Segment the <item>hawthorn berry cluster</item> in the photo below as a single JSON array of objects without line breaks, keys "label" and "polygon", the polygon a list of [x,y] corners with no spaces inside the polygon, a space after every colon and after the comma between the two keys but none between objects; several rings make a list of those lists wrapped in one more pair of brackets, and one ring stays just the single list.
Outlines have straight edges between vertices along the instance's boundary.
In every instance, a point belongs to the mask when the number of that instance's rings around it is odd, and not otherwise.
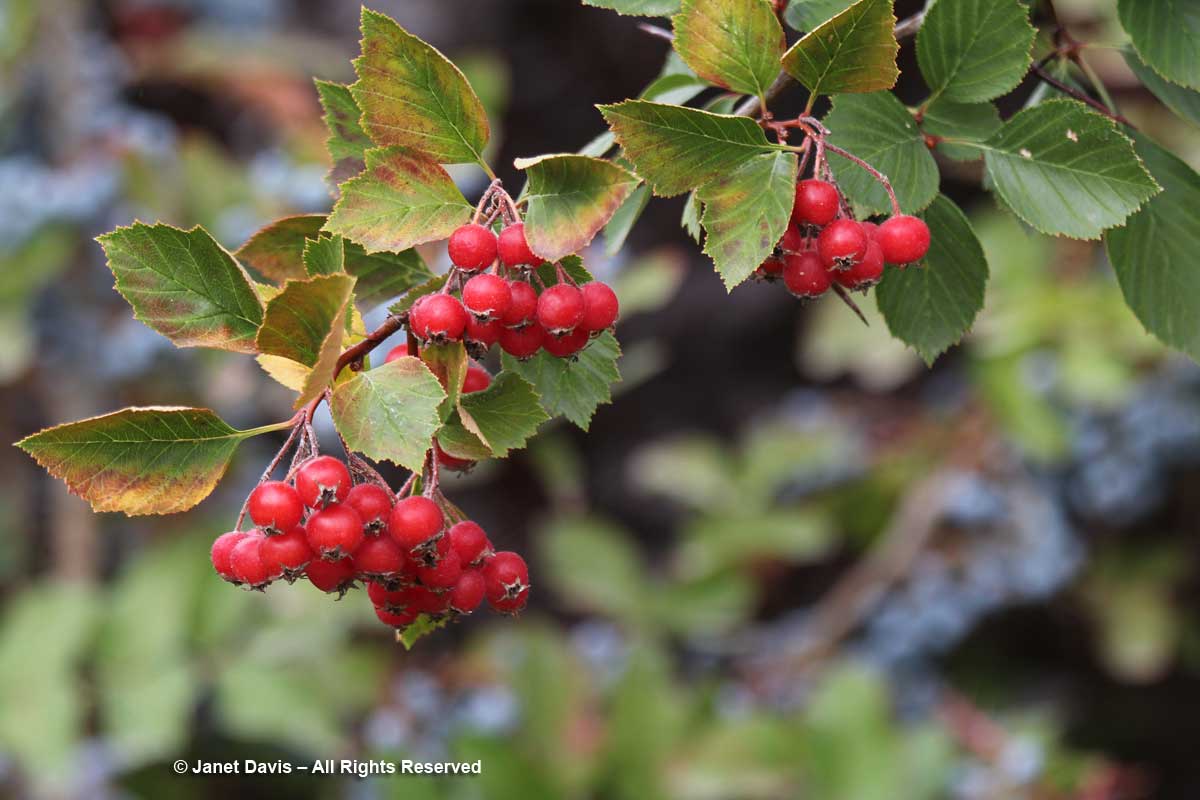
[{"label": "hawthorn berry cluster", "polygon": [[923,220],[909,215],[895,214],[879,224],[871,221],[856,221],[848,211],[848,205],[835,183],[817,178],[808,178],[797,183],[793,208],[787,231],[777,245],[776,252],[759,267],[756,273],[761,280],[782,280],[790,293],[799,298],[808,299],[819,297],[836,285],[848,290],[865,290],[882,280],[886,263],[902,267],[920,260],[926,255],[930,244],[930,232]]},{"label": "hawthorn berry cluster", "polygon": [[406,494],[416,483],[412,478],[396,498],[381,479],[355,483],[347,464],[330,456],[314,456],[300,462],[290,481],[262,481],[250,495],[245,506],[255,527],[247,531],[236,529],[218,537],[210,550],[213,567],[223,579],[251,590],[261,590],[281,579],[291,583],[303,576],[321,591],[341,595],[362,582],[382,623],[401,630],[423,615],[452,618],[473,612],[485,598],[495,611],[513,614],[524,608],[529,590],[528,569],[520,554],[496,551],[483,528],[463,516],[437,489],[435,467],[424,494]]}]

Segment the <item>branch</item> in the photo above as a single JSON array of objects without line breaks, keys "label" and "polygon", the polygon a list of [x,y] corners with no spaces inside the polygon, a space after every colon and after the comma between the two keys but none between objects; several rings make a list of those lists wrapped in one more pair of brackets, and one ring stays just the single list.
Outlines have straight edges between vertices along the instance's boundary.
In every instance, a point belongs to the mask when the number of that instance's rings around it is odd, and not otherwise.
[{"label": "branch", "polygon": [[1042,66],[1035,64],[1032,70],[1042,81],[1071,97],[1084,103],[1105,116],[1134,130],[1138,130],[1129,120],[1122,115],[1111,110],[1102,103],[1076,88],[1069,85],[1049,74]]},{"label": "branch", "polygon": [[639,23],[637,27],[643,32],[654,37],[662,39],[669,42],[673,42],[675,37],[673,32],[662,27],[647,23]]},{"label": "branch", "polygon": [[336,362],[333,378],[336,378],[345,367],[349,366],[356,371],[361,369],[363,358],[377,347],[386,339],[401,328],[406,322],[405,316],[389,316],[379,327],[367,335],[365,339],[343,352]]}]

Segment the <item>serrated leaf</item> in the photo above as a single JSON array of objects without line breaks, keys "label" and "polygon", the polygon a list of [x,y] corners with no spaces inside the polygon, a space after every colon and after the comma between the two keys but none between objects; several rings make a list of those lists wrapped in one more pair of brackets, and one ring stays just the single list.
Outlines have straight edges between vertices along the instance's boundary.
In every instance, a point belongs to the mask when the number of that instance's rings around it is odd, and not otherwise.
[{"label": "serrated leaf", "polygon": [[723,175],[756,155],[774,150],[757,124],[749,118],[711,113],[695,109],[631,99],[619,104],[598,106],[639,176],[644,178],[659,196],[678,195]]},{"label": "serrated leaf", "polygon": [[323,230],[341,235],[363,247],[368,254],[384,251],[397,252],[406,250],[418,244],[447,238],[458,226],[466,222],[472,209],[444,168],[412,151],[401,148],[385,148],[368,151],[365,172],[341,185],[341,195]]},{"label": "serrated leaf", "polygon": [[16,443],[53,476],[64,481],[71,492],[85,499],[97,512],[122,512],[130,516],[177,513],[191,508],[208,496],[222,477],[233,454],[242,440],[274,428],[245,431],[235,430],[210,410],[172,407],[133,408],[49,428]]},{"label": "serrated leaf", "polygon": [[446,395],[437,379],[420,360],[414,357],[405,357],[359,373],[334,389],[329,407],[336,427],[351,448],[376,461],[385,460],[414,471],[420,470],[432,440],[441,423],[438,410]]},{"label": "serrated leaf", "polygon": [[1126,63],[1146,87],[1150,91],[1171,110],[1181,117],[1200,126],[1200,92],[1166,80],[1139,58],[1136,53],[1127,50],[1122,53]]},{"label": "serrated leaf", "polygon": [[583,0],[583,5],[609,9],[623,15],[652,16],[666,16],[674,14],[679,10],[680,0]]},{"label": "serrated leaf", "polygon": [[703,210],[697,191],[693,190],[686,199],[681,217],[681,225],[694,241],[700,243],[702,230],[700,220]]},{"label": "serrated leaf", "polygon": [[135,317],[180,346],[201,346],[248,353],[254,353],[254,338],[262,318],[262,304],[247,274],[233,257],[199,226],[186,231],[160,223],[153,225],[137,222],[98,237],[116,281],[116,288],[134,309]]},{"label": "serrated leaf", "polygon": [[329,133],[326,143],[327,150],[333,163],[329,177],[332,183],[337,184],[361,172],[365,165],[365,152],[374,146],[361,123],[361,111],[350,90],[349,86],[318,79],[315,83],[324,113],[324,121]]},{"label": "serrated leaf", "polygon": [[[687,74],[674,73],[660,76],[647,86],[639,96],[640,99],[655,102],[678,105],[684,105],[694,99],[709,88],[709,83],[693,74],[689,70]],[[582,153],[599,156],[607,151],[607,146],[598,153]],[[611,133],[606,134],[611,138]]]},{"label": "serrated leaf", "polygon": [[416,643],[423,637],[444,627],[448,624],[450,616],[434,617],[423,613],[415,621],[396,632],[396,638],[407,650],[411,650]]},{"label": "serrated leaf", "polygon": [[311,276],[330,275],[343,272],[345,268],[345,256],[344,241],[341,236],[332,236],[323,235],[306,240],[302,257],[307,274]]},{"label": "serrated leaf", "polygon": [[482,162],[482,154],[491,133],[484,108],[462,73],[436,49],[411,34],[386,15],[362,8],[362,55],[353,62],[359,79],[349,88],[362,111],[362,125],[377,145],[404,147],[427,154],[431,160],[440,163]]},{"label": "serrated leaf", "polygon": [[502,371],[486,390],[462,395],[459,399],[459,414],[463,426],[477,437],[496,457],[505,458],[510,450],[522,448],[549,417],[540,404],[538,395],[525,379],[511,371]]},{"label": "serrated leaf", "polygon": [[429,280],[433,275],[416,249],[410,249],[399,252],[366,253],[360,246],[346,242],[346,271],[357,279],[356,296],[364,307],[372,307],[392,299]]},{"label": "serrated leaf", "polygon": [[698,190],[698,198],[704,205],[702,223],[706,233],[704,252],[711,257],[728,290],[732,290],[752,274],[772,252],[786,230],[794,203],[798,161],[795,153],[778,152],[758,156],[722,178],[715,179]]},{"label": "serrated leaf", "polygon": [[[580,256],[576,255],[571,255],[557,261],[557,266],[561,266],[570,278],[577,284],[583,284],[594,280],[594,276],[586,269]],[[542,284],[549,286],[560,282],[557,273],[556,264],[548,262],[538,267],[535,273]]]},{"label": "serrated leaf", "polygon": [[1118,13],[1121,24],[1130,36],[1133,46],[1142,60],[1169,81],[1195,89],[1200,89],[1200,7],[1192,0],[1118,0]]},{"label": "serrated leaf", "polygon": [[940,194],[921,216],[929,226],[931,234],[930,250],[922,263],[902,268],[889,267],[875,292],[878,306],[892,334],[914,348],[929,365],[943,352],[960,341],[983,306],[988,267],[983,250],[966,217],[954,203]]},{"label": "serrated leaf", "polygon": [[305,365],[287,358],[277,356],[260,354],[256,358],[257,363],[271,378],[283,386],[297,392],[303,391],[307,379],[312,370]]},{"label": "serrated leaf", "polygon": [[443,344],[428,344],[420,348],[419,357],[440,382],[447,395],[439,410],[440,417],[445,423],[457,406],[469,365],[469,361],[465,346],[461,341]]},{"label": "serrated leaf", "polygon": [[[929,152],[920,129],[910,113],[893,94],[880,92],[866,95],[837,97],[825,123],[832,132],[830,141],[863,159],[888,177],[892,184],[903,212],[911,214],[925,208],[937,194],[940,178],[936,163]],[[891,206],[885,190],[871,175],[857,165],[837,155],[831,154],[828,161],[842,189],[853,203],[873,213],[890,213]]]},{"label": "serrated leaf", "polygon": [[564,415],[579,428],[586,431],[598,406],[611,402],[611,385],[621,379],[616,363],[621,353],[615,337],[609,331],[596,338],[574,359],[559,359],[543,351],[527,361],[519,361],[505,354],[502,359],[505,370],[517,373],[531,383],[539,396],[543,407],[551,417]]},{"label": "serrated leaf", "polygon": [[1029,22],[1029,9],[1018,0],[948,0],[934,4],[927,13],[917,39],[918,64],[934,98],[944,98],[959,102],[981,102],[1001,96],[1016,88],[1029,70],[1035,30]]},{"label": "serrated leaf", "polygon": [[785,42],[782,28],[769,0],[683,0],[679,14],[674,17],[675,36],[673,46],[684,62],[700,77],[718,86],[744,94],[764,97],[779,71],[779,59],[783,53]]},{"label": "serrated leaf", "polygon": [[894,33],[895,19],[892,0],[859,0],[800,39],[782,58],[783,68],[814,94],[867,93],[893,88],[899,75],[896,62],[899,46]]},{"label": "serrated leaf", "polygon": [[457,458],[475,461],[491,458],[492,452],[478,437],[464,426],[461,418],[456,410],[438,432],[437,439],[439,444],[446,453]]},{"label": "serrated leaf", "polygon": [[854,0],[792,0],[787,5],[784,16],[784,21],[796,31],[810,31],[842,12],[852,4]]},{"label": "serrated leaf", "polygon": [[280,284],[288,280],[302,280],[309,276],[302,260],[307,239],[318,237],[327,218],[323,215],[312,214],[284,217],[258,230],[235,254],[237,258],[268,279]]},{"label": "serrated leaf", "polygon": [[515,167],[526,171],[528,179],[526,225],[526,232],[531,249],[545,259],[553,261],[582,250],[607,223],[638,184],[638,178],[616,164],[600,159],[571,154],[516,160]]},{"label": "serrated leaf", "polygon": [[1182,351],[1200,361],[1200,263],[1195,259],[1200,250],[1200,226],[1195,211],[1200,207],[1200,176],[1184,162],[1141,135],[1137,141],[1137,150],[1163,189],[1162,193],[1148,202],[1121,227],[1106,233],[1106,249],[1127,304],[1149,332],[1168,345]]},{"label": "serrated leaf", "polygon": [[1097,239],[1105,229],[1119,225],[1159,190],[1134,151],[1131,141],[1106,117],[1093,112],[1077,100],[1050,100],[1015,114],[984,146],[987,176],[1006,205],[1023,220],[1041,232],[1081,239]]},{"label": "serrated leaf", "polygon": [[629,234],[646,207],[650,198],[650,188],[642,183],[631,193],[604,228],[604,253],[609,256],[615,256],[623,246]]},{"label": "serrated leaf", "polygon": [[[965,140],[976,143],[986,141],[1003,125],[998,110],[992,103],[958,103],[941,98],[928,105],[921,123],[922,130],[930,136]],[[954,160],[971,161],[981,159],[984,153],[977,147],[949,142],[939,141],[936,145],[936,151]]]}]

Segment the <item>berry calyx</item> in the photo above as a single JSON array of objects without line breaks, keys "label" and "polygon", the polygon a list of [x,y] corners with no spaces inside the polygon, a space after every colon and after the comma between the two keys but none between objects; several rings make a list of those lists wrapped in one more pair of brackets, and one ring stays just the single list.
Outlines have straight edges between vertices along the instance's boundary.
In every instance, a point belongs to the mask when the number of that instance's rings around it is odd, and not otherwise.
[{"label": "berry calyx", "polygon": [[340,596],[354,586],[356,574],[350,557],[332,561],[320,559],[315,559],[311,561],[305,571],[305,575],[314,586],[324,592],[329,593],[337,592]]},{"label": "berry calyx", "polygon": [[426,566],[417,566],[416,575],[423,586],[435,590],[447,590],[452,588],[457,582],[462,573],[462,565],[458,555],[454,550],[450,550],[434,564]]},{"label": "berry calyx", "polygon": [[419,612],[415,610],[404,610],[396,612],[391,611],[383,607],[376,606],[375,611],[377,618],[384,624],[394,628],[403,628],[409,625],[415,621],[419,615]]},{"label": "berry calyx", "polygon": [[597,333],[612,327],[618,318],[619,312],[619,301],[613,289],[605,283],[598,281],[593,281],[580,286],[584,302],[584,312],[578,326],[591,333]]},{"label": "berry calyx", "polygon": [[369,483],[364,483],[352,487],[346,497],[345,504],[356,511],[359,515],[363,523],[364,534],[371,536],[380,533],[386,526],[393,504],[388,492],[383,487]]},{"label": "berry calyx", "polygon": [[564,283],[552,286],[543,291],[538,300],[537,309],[537,320],[550,334],[559,335],[572,331],[581,321],[584,313],[584,300],[582,292],[576,287]]},{"label": "berry calyx", "polygon": [[885,266],[881,246],[877,241],[872,240],[868,244],[867,251],[862,260],[854,264],[846,270],[836,271],[832,273],[835,280],[844,287],[850,289],[865,289],[877,283],[882,278]]},{"label": "berry calyx", "polygon": [[502,324],[509,327],[519,327],[529,324],[537,313],[538,297],[536,290],[528,283],[524,281],[510,281],[509,285],[511,300],[510,305],[501,317]]},{"label": "berry calyx", "polygon": [[265,539],[259,531],[252,531],[236,544],[230,553],[230,564],[233,574],[239,583],[249,590],[261,590],[282,575],[282,568],[268,563],[262,556],[262,545]]},{"label": "berry calyx", "polygon": [[412,496],[399,500],[395,505],[388,520],[388,530],[390,535],[406,554],[424,547],[443,530],[445,522],[443,513],[434,501],[423,496]]},{"label": "berry calyx", "polygon": [[404,571],[406,560],[405,554],[391,537],[375,536],[364,540],[353,553],[352,560],[356,574],[362,578],[383,580],[394,578]]},{"label": "berry calyx", "polygon": [[584,326],[580,326],[565,334],[545,336],[542,343],[542,347],[553,356],[560,358],[569,358],[581,351],[589,343],[591,334]]},{"label": "berry calyx", "polygon": [[827,269],[818,255],[810,250],[802,253],[789,255],[785,258],[782,274],[787,290],[797,297],[806,299],[819,297],[830,289],[830,279]]},{"label": "berry calyx", "polygon": [[337,560],[354,552],[364,541],[363,522],[357,511],[347,505],[338,504],[329,506],[312,514],[306,522],[307,539],[311,547],[318,555],[327,560]]},{"label": "berry calyx", "polygon": [[290,583],[303,574],[306,567],[314,558],[314,554],[308,542],[305,528],[298,525],[283,533],[266,537],[261,546],[261,557],[270,571],[278,569],[284,578]]},{"label": "berry calyx", "polygon": [[448,243],[449,256],[452,263],[461,269],[467,271],[476,271],[484,269],[495,261],[498,250],[497,238],[490,229],[478,224],[468,224],[460,227],[451,234]]},{"label": "berry calyx", "polygon": [[501,334],[499,344],[505,352],[519,360],[526,360],[537,354],[541,348],[546,335],[544,330],[540,324],[535,323],[519,328],[506,328]]},{"label": "berry calyx", "polygon": [[487,599],[493,608],[504,613],[512,613],[524,607],[529,589],[528,568],[523,558],[515,552],[503,551],[494,555],[485,565],[483,571]]},{"label": "berry calyx", "polygon": [[930,244],[930,232],[925,222],[918,218],[906,215],[898,215],[886,220],[877,230],[877,240],[881,247],[884,260],[888,263],[903,265],[919,261],[927,254]]},{"label": "berry calyx", "polygon": [[351,488],[351,477],[346,465],[337,459],[330,456],[319,456],[308,461],[301,466],[295,475],[295,489],[304,505],[314,509],[321,508],[331,503],[339,503],[345,500]]},{"label": "berry calyx", "polygon": [[850,219],[840,219],[834,221],[821,230],[817,240],[817,252],[823,264],[829,269],[845,269],[866,256],[867,238],[860,224]]},{"label": "berry calyx", "polygon": [[420,340],[438,343],[461,340],[470,316],[459,300],[451,295],[439,293],[425,296],[410,309],[410,330]]},{"label": "berry calyx", "polygon": [[505,266],[510,267],[526,266],[537,267],[544,263],[543,259],[534,254],[528,244],[525,234],[525,228],[523,223],[516,223],[503,229],[498,238],[498,250],[500,259]]},{"label": "berry calyx", "polygon": [[366,585],[367,593],[373,605],[377,608],[382,608],[394,613],[400,613],[406,608],[407,595],[404,589],[389,589],[386,584],[378,581],[368,581]]},{"label": "berry calyx", "polygon": [[251,519],[264,533],[271,535],[290,530],[301,522],[304,512],[304,504],[296,490],[289,484],[278,481],[268,481],[256,487],[250,495],[247,506]]},{"label": "berry calyx", "polygon": [[481,321],[472,315],[468,319],[463,338],[470,345],[474,345],[484,352],[498,342],[504,329],[503,323],[499,319],[488,321]]},{"label": "berry calyx", "polygon": [[840,195],[836,187],[826,181],[814,179],[807,179],[799,182],[796,187],[792,218],[797,224],[806,224],[822,227],[827,225],[835,219],[840,209]]},{"label": "berry calyx", "polygon": [[236,584],[240,582],[235,576],[231,564],[231,552],[238,543],[247,536],[246,532],[235,530],[223,534],[214,541],[210,553],[210,558],[214,569],[221,578],[229,582]]},{"label": "berry calyx", "polygon": [[450,529],[448,534],[452,548],[458,555],[462,565],[469,567],[479,565],[486,555],[490,554],[492,550],[492,545],[484,529],[475,522],[467,520],[456,524]]},{"label": "berry calyx", "polygon": [[481,603],[486,593],[486,582],[481,571],[477,570],[468,570],[463,572],[449,594],[449,603],[450,609],[459,614],[468,614],[474,611]]},{"label": "berry calyx", "polygon": [[507,280],[488,272],[471,277],[462,288],[462,301],[467,310],[477,319],[485,322],[499,318],[506,312],[512,301],[512,294]]}]

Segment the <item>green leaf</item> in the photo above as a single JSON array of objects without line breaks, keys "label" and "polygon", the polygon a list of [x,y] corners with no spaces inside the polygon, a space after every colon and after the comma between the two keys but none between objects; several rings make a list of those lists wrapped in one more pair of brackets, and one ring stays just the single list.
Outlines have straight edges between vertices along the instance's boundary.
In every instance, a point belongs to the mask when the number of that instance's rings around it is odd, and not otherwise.
[{"label": "green leaf", "polygon": [[681,217],[681,225],[694,241],[700,243],[702,230],[700,220],[703,210],[697,191],[693,190],[686,199]]},{"label": "green leaf", "polygon": [[740,93],[763,97],[779,72],[779,60],[783,53],[785,44],[783,30],[769,0],[683,0],[680,13],[674,18],[674,48],[681,58],[697,75],[718,86]]},{"label": "green leaf", "polygon": [[446,626],[450,620],[449,616],[434,617],[423,613],[412,623],[396,633],[396,638],[407,650],[411,650],[418,640],[429,634]]},{"label": "green leaf", "polygon": [[785,10],[784,21],[796,31],[810,31],[842,12],[853,4],[854,0],[791,0]]},{"label": "green leaf", "polygon": [[[923,131],[930,136],[965,140],[978,143],[988,140],[1001,127],[1002,123],[997,109],[992,103],[958,103],[941,98],[929,105],[925,112],[921,125]],[[952,160],[973,161],[983,158],[983,151],[976,146],[962,145],[951,142],[937,142],[936,150]]]},{"label": "green leaf", "polygon": [[[638,99],[668,104],[683,105],[694,99],[709,88],[709,83],[693,74],[689,71],[683,74],[675,73],[663,75],[656,79],[643,90]],[[600,153],[587,153],[594,155],[601,155],[607,150],[606,146]],[[611,133],[605,134],[611,138]]]},{"label": "green leaf", "polygon": [[386,15],[362,8],[362,55],[353,62],[359,79],[349,88],[363,113],[363,126],[377,145],[406,147],[425,154],[438,163],[482,162],[482,154],[490,133],[484,108],[461,72],[436,49],[411,34]]},{"label": "green leaf", "polygon": [[539,397],[528,381],[513,372],[503,371],[486,390],[462,395],[459,399],[459,413],[462,424],[470,431],[498,457],[505,458],[510,450],[522,448],[535,433],[540,425],[549,419],[539,402]]},{"label": "green leaf", "polygon": [[917,38],[917,54],[919,66],[933,97],[962,102],[981,102],[1006,94],[1017,86],[1029,70],[1035,31],[1028,21],[1029,9],[1018,0],[949,0],[934,4],[927,14]]},{"label": "green leaf", "polygon": [[1188,88],[1166,80],[1148,66],[1133,52],[1126,50],[1123,55],[1127,64],[1141,81],[1158,99],[1179,116],[1200,126],[1200,91]]},{"label": "green leaf", "polygon": [[345,268],[345,256],[344,239],[340,236],[332,236],[322,235],[315,238],[306,240],[302,257],[307,274],[311,276],[330,275],[343,272]]},{"label": "green leaf", "polygon": [[631,99],[619,104],[598,106],[627,156],[639,174],[651,185],[658,196],[678,195],[723,175],[759,154],[774,150],[757,124],[750,118],[715,114],[689,108]]},{"label": "green leaf", "polygon": [[706,232],[704,252],[711,257],[728,291],[747,279],[771,253],[786,231],[794,202],[798,160],[795,153],[777,152],[758,156],[725,176],[714,180],[699,189],[698,198],[704,205],[702,223]]},{"label": "green leaf", "polygon": [[492,451],[473,433],[465,427],[461,418],[456,410],[437,434],[438,443],[446,453],[454,457],[476,461],[487,459],[493,456]]},{"label": "green leaf", "polygon": [[1200,361],[1200,265],[1195,258],[1200,249],[1200,225],[1197,221],[1196,209],[1200,208],[1200,176],[1184,162],[1143,136],[1137,139],[1137,150],[1164,190],[1129,219],[1125,227],[1111,230],[1106,234],[1106,249],[1127,304],[1149,332],[1168,345],[1182,351]]},{"label": "green leaf", "polygon": [[930,249],[923,263],[902,268],[889,267],[876,290],[878,306],[892,334],[914,348],[930,366],[942,352],[960,341],[983,306],[988,267],[983,250],[966,217],[952,201],[940,194],[922,215],[932,234]]},{"label": "green leaf", "polygon": [[638,184],[638,178],[616,164],[604,160],[578,155],[546,155],[535,159],[517,159],[514,166],[527,172],[528,178],[526,231],[531,249],[546,260],[554,261],[583,249],[610,219]]},{"label": "green leaf", "polygon": [[351,448],[376,461],[386,460],[414,471],[420,470],[432,440],[441,423],[438,410],[446,395],[437,379],[420,360],[414,357],[404,357],[358,374],[334,389],[330,409],[335,425]]},{"label": "green leaf", "polygon": [[651,192],[648,186],[641,184],[631,193],[604,228],[604,253],[609,256],[614,256],[620,251],[633,227],[643,212],[649,201]]},{"label": "green leaf", "polygon": [[623,15],[654,16],[667,16],[676,13],[680,6],[680,0],[583,0],[584,5],[613,10]]},{"label": "green leaf", "polygon": [[782,59],[783,68],[814,94],[867,93],[893,88],[899,75],[896,62],[899,46],[894,33],[895,19],[892,0],[860,0],[810,32],[785,53]]},{"label": "green leaf", "polygon": [[1016,113],[984,147],[988,176],[1004,203],[1022,219],[1041,232],[1081,239],[1097,239],[1105,229],[1117,226],[1160,190],[1134,151],[1131,141],[1106,117],[1093,112],[1075,100],[1051,100]]},{"label": "green leaf", "polygon": [[122,512],[130,516],[177,513],[193,507],[211,493],[224,473],[233,454],[242,440],[281,426],[245,431],[235,430],[208,409],[164,407],[131,408],[46,429],[16,443],[53,476],[64,481],[71,492],[83,498],[98,512]]},{"label": "green leaf", "polygon": [[1133,46],[1142,60],[1169,81],[1200,91],[1200,7],[1192,0],[1118,0],[1118,14],[1122,25],[1131,37]]},{"label": "green leaf", "polygon": [[364,306],[371,307],[388,301],[431,279],[433,275],[416,249],[410,249],[396,253],[392,252],[368,253],[358,245],[346,241],[346,271],[357,279],[356,296]]},{"label": "green leaf", "polygon": [[98,237],[116,280],[116,288],[134,309],[135,317],[180,346],[203,346],[248,353],[254,353],[254,338],[262,318],[262,304],[247,274],[234,258],[200,227],[185,231],[160,223],[153,225],[137,222]]},{"label": "green leaf", "polygon": [[[919,127],[909,112],[895,96],[885,91],[866,95],[837,97],[825,123],[832,132],[830,141],[866,161],[887,176],[892,184],[904,213],[915,213],[928,205],[937,194],[940,178],[936,162],[929,152]],[[844,193],[857,205],[874,213],[891,213],[891,204],[883,187],[865,170],[840,156],[831,153],[829,162]]]},{"label": "green leaf", "polygon": [[329,133],[326,143],[327,150],[333,162],[329,180],[336,184],[357,174],[365,167],[365,152],[374,146],[361,123],[361,111],[348,86],[318,79],[315,83],[324,113],[324,120]]},{"label": "green leaf", "polygon": [[400,148],[385,148],[368,151],[365,172],[341,185],[341,196],[324,227],[326,231],[338,234],[364,247],[367,253],[403,251],[422,243],[444,239],[468,219],[472,209],[445,169],[413,152]]},{"label": "green leaf", "polygon": [[519,374],[532,384],[541,399],[542,406],[552,417],[564,415],[579,428],[587,430],[592,417],[599,405],[611,402],[611,384],[621,379],[616,364],[620,351],[615,337],[608,331],[590,343],[575,359],[558,359],[542,351],[527,361],[519,361],[505,354],[502,359],[506,370]]},{"label": "green leaf", "polygon": [[303,257],[307,239],[318,237],[326,220],[325,215],[313,215],[286,216],[258,230],[235,254],[237,258],[271,281],[282,284],[288,280],[302,280],[308,277]]}]

